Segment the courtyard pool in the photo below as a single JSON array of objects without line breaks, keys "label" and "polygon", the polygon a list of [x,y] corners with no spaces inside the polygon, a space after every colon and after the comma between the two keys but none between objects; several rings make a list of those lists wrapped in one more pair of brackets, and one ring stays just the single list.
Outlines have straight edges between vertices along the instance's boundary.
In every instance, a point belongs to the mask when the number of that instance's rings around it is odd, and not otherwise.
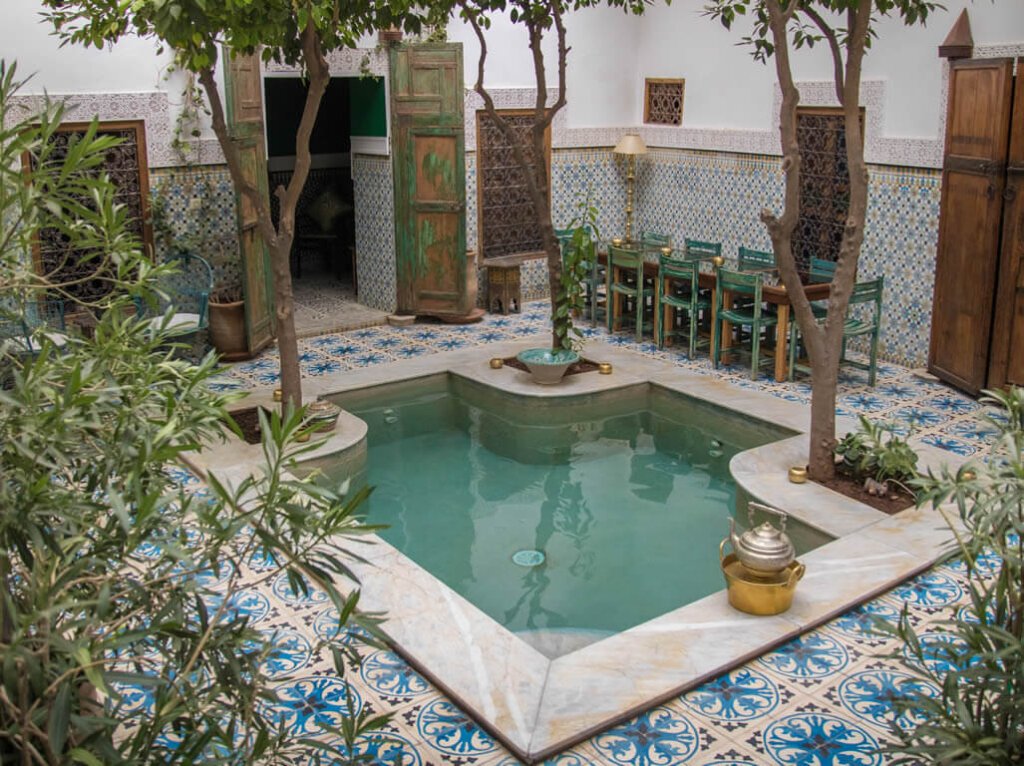
[{"label": "courtyard pool", "polygon": [[[736,489],[727,468],[735,453],[793,435],[791,431],[649,384],[569,398],[525,399],[454,376],[442,375],[335,395],[333,400],[368,423],[366,462],[354,479],[375,486],[367,508],[369,522],[389,525],[381,537],[498,622],[552,658],[630,628],[724,588],[718,561],[718,545],[736,508]],[[800,555],[832,539],[791,519],[788,528]],[[350,472],[353,466],[334,467],[320,465],[329,473]]]}]

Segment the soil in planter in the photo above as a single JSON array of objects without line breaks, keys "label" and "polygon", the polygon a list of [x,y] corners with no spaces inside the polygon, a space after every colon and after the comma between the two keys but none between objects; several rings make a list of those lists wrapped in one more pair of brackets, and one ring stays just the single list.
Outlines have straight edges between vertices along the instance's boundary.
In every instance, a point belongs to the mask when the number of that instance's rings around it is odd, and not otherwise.
[{"label": "soil in planter", "polygon": [[858,480],[844,471],[842,466],[837,465],[834,478],[826,482],[816,482],[823,486],[876,509],[890,515],[897,513],[915,505],[916,500],[913,494],[898,485],[890,485],[890,491],[886,494],[881,496],[869,494],[864,488],[862,480]]},{"label": "soil in planter", "polygon": [[[586,359],[581,358],[579,361],[574,363],[567,368],[566,375],[572,375],[596,371],[599,369],[599,363]],[[503,359],[503,365],[516,369],[529,372],[528,367],[513,356]]]},{"label": "soil in planter", "polygon": [[261,442],[262,436],[259,420],[259,407],[250,407],[237,410],[234,410],[229,413],[241,430],[244,440],[249,444],[257,444]]}]

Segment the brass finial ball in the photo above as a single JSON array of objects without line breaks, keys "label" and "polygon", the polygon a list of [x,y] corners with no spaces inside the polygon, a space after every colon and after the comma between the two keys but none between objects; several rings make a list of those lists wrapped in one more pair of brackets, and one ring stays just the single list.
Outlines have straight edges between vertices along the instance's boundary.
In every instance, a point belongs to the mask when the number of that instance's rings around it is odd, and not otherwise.
[{"label": "brass finial ball", "polygon": [[961,476],[962,480],[967,481],[973,481],[978,477],[975,471],[970,469],[966,469],[961,472]]},{"label": "brass finial ball", "polygon": [[598,368],[599,374],[608,375],[612,374],[613,370],[612,364],[607,362],[603,363],[599,363]]},{"label": "brass finial ball", "polygon": [[272,396],[274,402],[281,402],[283,399],[283,390],[280,388],[274,388]]},{"label": "brass finial ball", "polygon": [[722,267],[725,263],[725,259],[720,255],[716,255],[710,260],[716,268]]},{"label": "brass finial ball", "polygon": [[666,246],[661,248],[661,253],[666,256],[670,256],[673,251],[672,247],[668,246]]},{"label": "brass finial ball", "polygon": [[491,358],[489,364],[491,369],[501,369],[504,363],[502,358],[496,358]]}]

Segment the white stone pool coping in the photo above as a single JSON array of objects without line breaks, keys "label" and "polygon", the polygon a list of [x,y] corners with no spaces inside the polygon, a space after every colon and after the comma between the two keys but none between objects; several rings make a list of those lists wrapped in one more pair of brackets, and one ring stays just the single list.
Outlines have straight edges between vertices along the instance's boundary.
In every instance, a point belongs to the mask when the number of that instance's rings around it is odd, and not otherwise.
[{"label": "white stone pool coping", "polygon": [[[787,480],[788,466],[805,463],[809,407],[662,362],[598,340],[587,345],[585,357],[614,364],[613,375],[588,374],[571,376],[555,387],[535,386],[526,373],[510,368],[490,369],[488,359],[544,344],[548,335],[430,355],[303,381],[305,398],[448,372],[506,391],[533,397],[573,396],[648,382],[797,431],[799,435],[736,455],[729,466],[736,481],[746,492],[837,538],[802,557],[807,573],[797,589],[791,610],[779,616],[755,617],[731,609],[724,590],[553,660],[543,655],[381,539],[358,550],[367,562],[353,567],[361,580],[361,609],[387,612],[384,630],[400,653],[524,761],[537,762],[649,707],[730,669],[886,590],[932,565],[947,550],[952,537],[940,513],[930,509],[912,509],[890,516],[814,484],[794,485]],[[241,478],[260,464],[261,449],[232,443],[189,456],[191,465],[202,474],[212,470],[226,480]],[[346,413],[333,435],[305,459],[365,447],[366,425]],[[966,459],[917,443],[921,469],[963,463]],[[270,389],[254,393],[247,403],[270,402]],[[857,425],[852,419],[840,418],[836,428],[841,434]]]}]

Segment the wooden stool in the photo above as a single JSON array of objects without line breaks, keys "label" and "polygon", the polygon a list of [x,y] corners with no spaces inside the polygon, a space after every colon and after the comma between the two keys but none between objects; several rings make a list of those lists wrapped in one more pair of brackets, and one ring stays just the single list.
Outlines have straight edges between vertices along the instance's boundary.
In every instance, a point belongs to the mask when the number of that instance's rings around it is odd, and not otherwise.
[{"label": "wooden stool", "polygon": [[492,258],[485,261],[488,277],[488,312],[502,314],[519,313],[521,309],[521,278],[520,269],[521,259],[517,256]]}]

